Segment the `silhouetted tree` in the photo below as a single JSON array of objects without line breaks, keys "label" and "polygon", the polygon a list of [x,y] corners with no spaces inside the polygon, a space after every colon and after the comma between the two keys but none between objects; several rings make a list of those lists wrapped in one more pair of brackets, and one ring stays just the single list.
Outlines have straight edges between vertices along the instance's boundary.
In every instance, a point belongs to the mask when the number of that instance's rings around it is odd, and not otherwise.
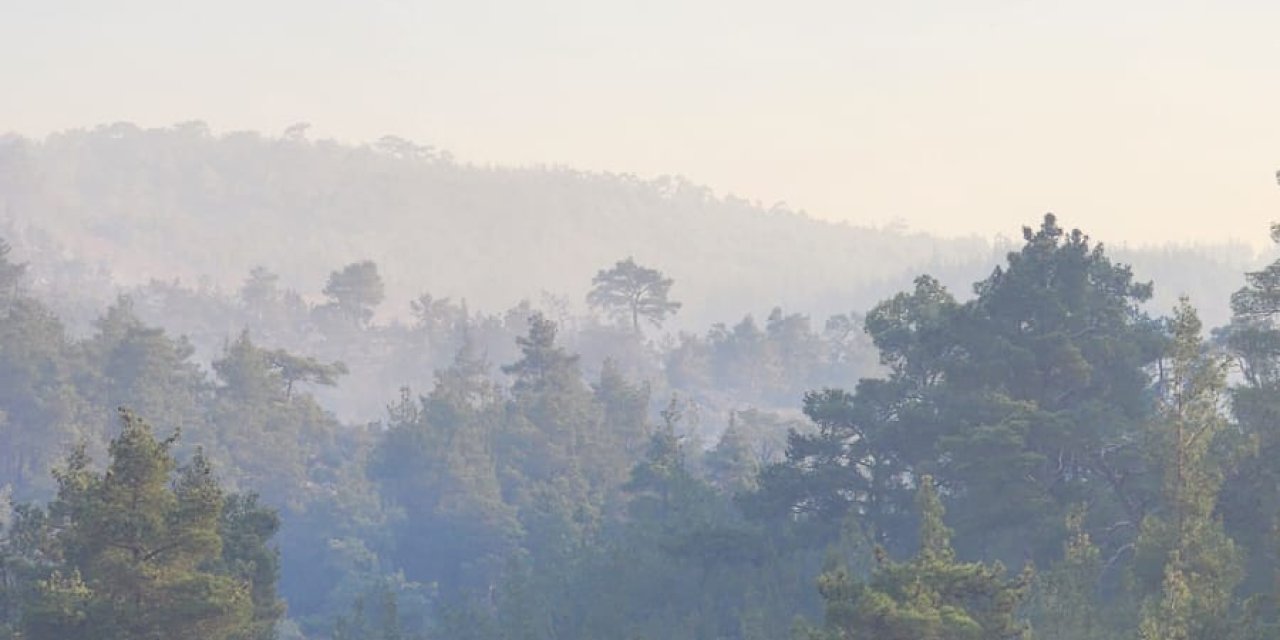
[{"label": "silhouetted tree", "polygon": [[674,280],[665,277],[659,270],[640,266],[630,257],[625,260],[617,262],[613,268],[599,271],[593,279],[593,287],[587,297],[589,304],[620,318],[629,318],[633,329],[636,333],[640,332],[640,321],[642,317],[658,328],[666,318],[681,309],[681,303],[669,299],[669,292]]},{"label": "silhouetted tree", "polygon": [[367,260],[346,265],[342,270],[331,273],[323,293],[331,299],[331,304],[344,316],[363,326],[372,318],[375,308],[385,299],[384,284],[378,272],[377,265],[373,262]]}]

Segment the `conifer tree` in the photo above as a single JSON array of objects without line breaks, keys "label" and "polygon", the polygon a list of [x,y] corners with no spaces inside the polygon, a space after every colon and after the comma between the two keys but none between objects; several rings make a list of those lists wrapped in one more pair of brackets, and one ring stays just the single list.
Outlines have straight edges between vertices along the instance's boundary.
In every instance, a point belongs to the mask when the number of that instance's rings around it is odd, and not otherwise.
[{"label": "conifer tree", "polygon": [[331,301],[326,306],[337,310],[340,315],[360,327],[366,326],[374,315],[374,309],[385,299],[385,287],[376,264],[372,261],[366,260],[348,264],[339,271],[334,271],[330,275],[323,292]]},{"label": "conifer tree", "polygon": [[737,423],[736,411],[730,415],[730,422],[713,449],[707,454],[705,463],[708,468],[711,480],[722,490],[732,494],[744,493],[755,489],[761,463],[755,456],[749,440]]},{"label": "conifer tree", "polygon": [[[1259,270],[1245,274],[1246,285],[1232,295],[1231,304],[1233,313],[1230,325],[1214,332],[1231,356],[1240,381],[1230,389],[1230,404],[1236,427],[1228,433],[1236,440],[1234,449],[1243,452],[1226,471],[1217,509],[1230,536],[1239,543],[1246,554],[1246,578],[1241,591],[1262,598],[1270,597],[1273,603],[1264,607],[1274,611],[1280,566],[1277,562],[1277,535],[1280,529],[1280,428],[1280,352],[1280,259]],[[1272,240],[1280,243],[1280,225],[1272,225]]]},{"label": "conifer tree", "polygon": [[664,276],[661,271],[639,265],[630,257],[625,260],[618,261],[613,268],[599,271],[593,279],[593,288],[586,298],[591,306],[604,309],[619,319],[627,320],[636,334],[640,334],[640,319],[644,319],[659,328],[668,315],[674,315],[681,307],[681,303],[669,299],[669,292],[674,281]]},{"label": "conifer tree", "polygon": [[809,636],[826,640],[1015,640],[1028,637],[1027,626],[1016,617],[1030,578],[1027,573],[1013,580],[1006,580],[1004,566],[957,562],[950,542],[951,530],[943,523],[944,510],[931,476],[922,476],[916,501],[921,517],[919,552],[907,562],[896,562],[887,558],[882,550],[877,550],[878,566],[867,583],[856,582],[844,567],[829,568],[819,579],[819,590],[826,602],[826,630]]},{"label": "conifer tree", "polygon": [[1110,637],[1107,618],[1108,608],[1098,597],[1102,568],[1101,553],[1084,528],[1086,511],[1082,505],[1068,513],[1066,522],[1067,536],[1063,551],[1063,558],[1048,571],[1037,576],[1032,597],[1033,603],[1035,635],[1038,640],[1103,640]]},{"label": "conifer tree", "polygon": [[188,464],[178,467],[170,451],[177,436],[158,440],[147,424],[127,411],[121,411],[122,431],[110,444],[110,464],[101,475],[91,470],[83,448],[69,458],[66,467],[58,472],[59,496],[49,507],[50,539],[59,560],[47,577],[39,581],[23,614],[24,639],[35,640],[168,640],[176,638],[227,640],[247,637],[254,615],[251,582],[210,570],[221,558],[223,543],[219,528],[225,497],[203,455],[198,453]]},{"label": "conifer tree", "polygon": [[1151,426],[1149,437],[1163,475],[1163,509],[1144,520],[1138,541],[1136,576],[1151,594],[1144,608],[1139,636],[1144,640],[1216,640],[1231,634],[1232,594],[1242,575],[1239,552],[1214,513],[1223,473],[1211,446],[1227,426],[1222,404],[1227,362],[1217,354],[1207,353],[1200,336],[1201,324],[1195,311],[1184,297],[1174,314],[1168,371],[1160,383],[1161,395],[1157,415]]}]

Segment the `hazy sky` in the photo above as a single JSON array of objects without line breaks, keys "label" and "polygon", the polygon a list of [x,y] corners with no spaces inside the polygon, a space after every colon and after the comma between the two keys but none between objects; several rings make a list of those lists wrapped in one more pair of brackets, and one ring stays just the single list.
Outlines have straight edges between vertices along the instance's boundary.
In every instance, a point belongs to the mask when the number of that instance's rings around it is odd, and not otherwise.
[{"label": "hazy sky", "polygon": [[723,192],[804,209],[817,217],[875,224],[900,219],[914,228],[950,233],[1011,234],[1049,209],[1108,242],[1239,238],[1261,244],[1269,221],[1280,218],[1280,192],[1273,174],[1280,165],[1280,3],[1259,1],[918,1],[592,0],[417,2],[335,0],[220,2],[0,0],[0,129],[34,135],[122,119],[153,127],[200,118],[217,130],[254,129],[277,133],[296,121],[312,122],[314,135],[364,142],[389,132],[450,150],[461,160],[489,163],[547,163],[651,175],[680,173]]}]

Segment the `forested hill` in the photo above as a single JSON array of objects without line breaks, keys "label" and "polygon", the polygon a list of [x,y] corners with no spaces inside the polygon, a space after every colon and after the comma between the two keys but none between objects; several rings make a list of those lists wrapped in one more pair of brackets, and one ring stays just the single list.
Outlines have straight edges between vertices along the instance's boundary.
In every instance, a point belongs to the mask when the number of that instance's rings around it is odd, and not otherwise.
[{"label": "forested hill", "polygon": [[[408,301],[427,291],[438,297],[466,298],[473,308],[496,311],[546,290],[579,305],[594,272],[627,255],[661,268],[678,283],[673,295],[688,302],[672,327],[698,328],[778,305],[819,316],[864,309],[928,271],[962,293],[1010,248],[981,238],[943,239],[920,233],[820,221],[781,206],[763,207],[672,176],[652,179],[551,167],[507,168],[458,163],[445,152],[392,137],[357,146],[308,139],[302,126],[275,137],[245,131],[216,136],[201,122],[151,130],[123,123],[52,135],[40,141],[14,136],[0,139],[0,230],[31,264],[36,286],[55,294],[97,292],[96,309],[110,296],[111,287],[84,287],[86,281],[140,284],[152,279],[210,284],[234,292],[253,266],[264,266],[281,276],[281,284],[314,298],[329,270],[355,260],[375,259],[386,282],[388,303],[378,311],[385,317],[407,315]],[[1115,252],[1135,264],[1137,276],[1162,282],[1156,301],[1163,310],[1184,290],[1207,302],[1203,311],[1210,323],[1226,317],[1217,306],[1245,266],[1258,262],[1246,247],[1218,247],[1207,250],[1169,249]],[[1029,221],[1043,212],[1027,211]]]},{"label": "forested hill", "polygon": [[9,224],[0,231],[0,640],[599,640],[716,640],[892,638],[1027,640],[1275,640],[1280,634],[1276,514],[1280,514],[1280,260],[1250,269],[1262,257],[1243,247],[1108,249],[1053,215],[1031,215],[1018,243],[959,241],[825,223],[720,197],[680,180],[647,181],[563,170],[475,168],[397,139],[359,147],[245,133],[214,137],[197,124],[146,132],[124,124],[34,142],[10,137],[0,153],[0,201]]}]

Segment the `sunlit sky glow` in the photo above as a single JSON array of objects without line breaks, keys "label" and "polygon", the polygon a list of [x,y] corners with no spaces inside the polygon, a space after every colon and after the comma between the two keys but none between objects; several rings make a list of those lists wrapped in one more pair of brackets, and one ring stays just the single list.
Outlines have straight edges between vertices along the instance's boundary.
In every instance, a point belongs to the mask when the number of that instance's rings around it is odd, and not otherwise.
[{"label": "sunlit sky glow", "polygon": [[912,228],[950,234],[1010,235],[1048,210],[1110,242],[1266,240],[1267,224],[1280,216],[1280,35],[1280,3],[1255,1],[897,2],[708,0],[395,2],[318,0],[277,2],[0,1],[0,129],[32,135],[126,119],[148,127],[204,119],[216,132],[250,128],[276,134],[295,122],[310,122],[314,135],[358,143],[391,133],[450,150],[461,160],[481,163],[555,164],[652,176],[673,173],[769,205],[780,200],[820,218],[875,225],[900,220]]}]

